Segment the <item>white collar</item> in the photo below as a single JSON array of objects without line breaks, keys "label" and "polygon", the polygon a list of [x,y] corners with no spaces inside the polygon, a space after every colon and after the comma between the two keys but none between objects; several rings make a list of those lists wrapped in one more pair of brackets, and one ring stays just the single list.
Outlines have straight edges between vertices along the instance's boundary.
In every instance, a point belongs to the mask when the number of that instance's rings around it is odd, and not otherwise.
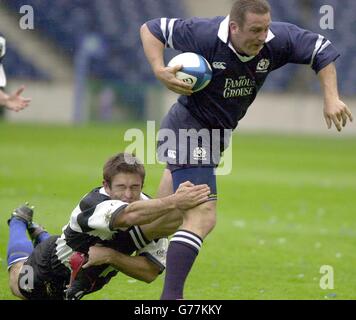
[{"label": "white collar", "polygon": [[[229,32],[229,25],[230,17],[228,14],[225,19],[221,22],[219,27],[218,34],[219,39],[226,43],[228,42]],[[234,48],[231,42],[229,41],[228,45],[231,50],[235,53],[242,62],[247,62],[253,59],[256,56],[243,56],[238,53]],[[265,42],[266,43],[272,40],[275,36],[270,29],[268,32],[267,38]]]},{"label": "white collar", "polygon": [[101,187],[99,191],[99,193],[107,196],[110,197],[108,193],[106,192],[104,187]]},{"label": "white collar", "polygon": [[229,34],[229,19],[230,21],[229,14],[220,24],[219,30],[218,33],[218,37],[225,43],[227,43]]}]

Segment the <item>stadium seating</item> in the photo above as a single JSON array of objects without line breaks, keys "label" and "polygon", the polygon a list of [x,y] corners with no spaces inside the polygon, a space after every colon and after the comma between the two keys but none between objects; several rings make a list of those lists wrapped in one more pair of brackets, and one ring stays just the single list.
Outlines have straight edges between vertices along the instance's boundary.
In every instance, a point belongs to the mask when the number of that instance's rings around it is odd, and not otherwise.
[{"label": "stadium seating", "polygon": [[[189,15],[185,10],[183,1],[167,0],[91,0],[59,0],[50,2],[39,0],[27,0],[27,4],[33,6],[35,13],[35,21],[36,27],[57,44],[59,49],[74,57],[85,34],[93,32],[98,33],[106,45],[106,54],[91,62],[91,74],[97,78],[116,80],[129,83],[142,82],[149,83],[155,81],[149,66],[144,56],[139,36],[139,27],[143,22],[152,18],[163,16],[174,17],[184,17]],[[333,30],[321,30],[318,24],[320,17],[319,8],[324,4],[322,0],[309,1],[291,0],[285,2],[278,0],[270,0],[273,11],[272,19],[276,21],[287,21],[309,28],[330,38],[340,51],[343,57],[337,64],[339,72],[340,88],[343,93],[351,94],[356,92],[355,86],[356,74],[351,71],[356,65],[355,45],[352,40],[352,27],[355,28],[353,14],[356,10],[356,2],[352,0],[331,0],[327,2],[334,7],[336,15],[335,19],[337,28]],[[281,91],[294,87],[296,74],[301,67],[294,65],[289,65],[274,72],[270,76],[264,87],[264,91]],[[23,0],[4,0],[4,4],[18,12],[19,7],[23,4]],[[32,74],[38,74],[29,64],[24,70],[31,70]],[[315,90],[315,81],[305,86]],[[305,16],[308,12],[313,14],[312,20]]]},{"label": "stadium seating", "polygon": [[22,56],[16,48],[11,45],[7,44],[6,54],[2,62],[3,62],[7,77],[10,78],[12,77],[17,78],[37,80],[50,80],[50,75],[43,71],[35,67],[33,63]]},{"label": "stadium seating", "polygon": [[[112,79],[131,83],[140,80],[153,81],[152,73],[147,63],[141,63],[145,59],[139,36],[139,26],[147,20],[161,16],[186,16],[183,8],[175,0],[137,0],[133,1],[115,0],[95,0],[91,1],[77,0],[59,0],[49,3],[45,1],[28,0],[27,4],[33,6],[35,13],[35,25],[54,40],[63,51],[73,56],[80,44],[84,34],[94,32],[100,35],[106,44],[107,52],[101,61],[94,60],[91,66],[91,73],[99,78]],[[24,2],[20,0],[4,1],[9,6],[17,11]]]},{"label": "stadium seating", "polygon": [[[336,65],[338,73],[338,80],[340,92],[345,95],[355,95],[356,91],[356,73],[353,71],[356,67],[356,48],[354,40],[354,33],[356,29],[356,24],[354,16],[354,12],[356,12],[356,2],[353,0],[330,0],[326,2],[323,0],[303,1],[297,0],[290,0],[285,2],[277,0],[269,0],[270,4],[273,9],[273,20],[287,21],[321,34],[328,38],[336,47],[342,56],[337,60]],[[271,75],[265,86],[265,90],[272,90],[277,91],[281,89],[289,88],[293,86],[295,75],[300,67],[292,65],[290,65],[271,74]],[[334,9],[334,30],[327,29],[325,30],[320,27],[320,20],[323,16],[319,9],[326,4],[330,6]],[[305,79],[303,90],[309,92],[320,91],[320,86],[318,80],[317,82],[314,77]]]},{"label": "stadium seating", "polygon": [[337,60],[336,64],[338,73],[338,80],[340,91],[346,95],[351,95],[356,93],[356,74],[354,71],[356,68],[356,47],[354,39],[355,38],[356,22],[354,13],[356,12],[356,2],[353,0],[345,0],[341,1],[335,0],[330,0],[326,3],[334,9],[334,29],[322,29],[319,24],[323,15],[320,11],[320,9],[326,2],[322,0],[316,0],[312,2],[311,12],[315,19],[308,20],[308,28],[327,37],[336,47],[342,56]]}]

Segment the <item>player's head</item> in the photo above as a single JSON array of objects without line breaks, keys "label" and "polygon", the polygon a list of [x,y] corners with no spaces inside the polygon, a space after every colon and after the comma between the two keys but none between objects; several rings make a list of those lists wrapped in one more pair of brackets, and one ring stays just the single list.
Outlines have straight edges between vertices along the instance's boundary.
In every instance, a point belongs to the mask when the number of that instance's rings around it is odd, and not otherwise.
[{"label": "player's head", "polygon": [[237,0],[233,5],[230,14],[230,20],[229,24],[231,41],[234,47],[239,52],[251,56],[257,55],[263,47],[264,43],[266,39],[271,21],[271,14],[270,16],[271,9],[269,3],[265,0]]},{"label": "player's head", "polygon": [[134,155],[126,153],[120,153],[113,156],[105,163],[103,170],[103,184],[106,191],[112,199],[119,200],[130,203],[139,200],[145,177],[145,170],[143,164]]}]

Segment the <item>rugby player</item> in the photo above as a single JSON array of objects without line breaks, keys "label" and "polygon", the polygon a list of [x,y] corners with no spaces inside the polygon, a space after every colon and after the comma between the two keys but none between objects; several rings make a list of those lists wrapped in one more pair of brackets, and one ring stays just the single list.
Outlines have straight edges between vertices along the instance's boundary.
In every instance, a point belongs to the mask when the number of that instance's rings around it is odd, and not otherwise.
[{"label": "rugby player", "polygon": [[[167,88],[181,95],[164,118],[161,124],[158,146],[159,159],[167,163],[158,192],[158,197],[172,194],[181,183],[188,180],[195,184],[202,183],[210,186],[211,194],[208,201],[185,212],[182,225],[172,238],[168,249],[165,282],[161,299],[183,299],[184,283],[202,246],[203,240],[215,228],[217,195],[215,169],[220,160],[220,155],[228,146],[231,133],[238,125],[257,95],[269,73],[289,63],[305,64],[310,66],[318,76],[324,94],[324,116],[329,129],[334,125],[339,132],[353,118],[349,109],[339,96],[337,85],[337,76],[334,62],[340,55],[328,39],[320,35],[286,22],[271,22],[271,5],[265,0],[236,0],[232,6],[230,14],[225,17],[201,18],[195,17],[187,19],[159,18],[148,21],[141,26],[140,33],[145,53],[155,75]],[[166,67],[164,61],[164,48],[170,48],[184,52],[193,52],[201,55],[212,65],[213,75],[210,84],[203,90],[193,93],[190,86],[175,77],[176,72],[183,66]],[[181,140],[180,130],[194,130],[198,134],[190,135],[189,139]],[[176,140],[167,140],[165,134],[169,130],[175,132]],[[220,141],[214,140],[212,136],[213,130],[220,130]],[[210,137],[200,136],[202,131],[207,132]],[[213,148],[218,142],[221,148]]]}]

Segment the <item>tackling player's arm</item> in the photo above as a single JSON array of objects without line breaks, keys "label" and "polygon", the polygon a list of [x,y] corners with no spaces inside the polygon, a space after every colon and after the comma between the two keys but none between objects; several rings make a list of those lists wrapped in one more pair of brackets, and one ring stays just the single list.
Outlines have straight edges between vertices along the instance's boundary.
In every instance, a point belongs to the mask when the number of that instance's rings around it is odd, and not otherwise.
[{"label": "tackling player's arm", "polygon": [[328,128],[330,129],[333,122],[339,132],[346,124],[348,118],[352,123],[353,119],[352,114],[350,110],[344,102],[340,100],[338,92],[337,83],[337,74],[336,69],[334,63],[331,63],[319,71],[318,75],[324,94],[324,115]]},{"label": "tackling player's arm", "polygon": [[149,283],[156,279],[160,272],[160,268],[155,264],[150,261],[144,256],[129,256],[125,254],[119,252],[113,249],[105,247],[94,246],[90,248],[88,254],[88,259],[87,263],[82,268],[87,268],[93,266],[105,264],[109,264],[116,269],[135,279]]},{"label": "tackling player's arm", "polygon": [[194,185],[188,181],[181,184],[174,194],[163,198],[149,200],[149,201],[142,200],[131,203],[123,209],[119,209],[118,214],[113,213],[111,224],[111,229],[115,230],[122,227],[126,227],[134,225],[140,225],[147,224],[176,209],[182,210],[186,210],[196,206],[208,200],[208,197],[210,193],[210,189],[206,184],[202,185]]},{"label": "tackling player's arm", "polygon": [[156,77],[169,89],[179,94],[186,95],[191,95],[193,92],[190,86],[175,77],[176,72],[182,68],[182,65],[178,65],[173,67],[166,67],[164,63],[164,53],[165,45],[158,39],[153,35],[145,23],[140,27],[140,33],[143,46],[145,54],[147,58]]},{"label": "tackling player's arm", "polygon": [[[9,95],[5,93],[1,88],[0,91],[0,106],[3,106],[10,110],[17,112],[27,107],[32,99],[25,98],[20,95],[24,91],[24,86],[22,86],[14,93]],[[6,86],[6,75],[3,68],[2,64],[2,60],[5,55],[6,51],[6,41],[4,37],[3,38],[0,33],[0,87],[2,88]]]}]

